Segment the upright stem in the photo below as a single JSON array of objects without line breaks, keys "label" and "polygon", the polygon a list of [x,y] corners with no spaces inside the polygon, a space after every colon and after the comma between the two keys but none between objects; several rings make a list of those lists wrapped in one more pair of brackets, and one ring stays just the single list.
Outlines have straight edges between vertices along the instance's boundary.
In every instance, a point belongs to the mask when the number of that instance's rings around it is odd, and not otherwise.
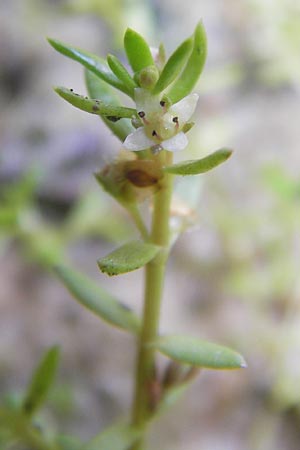
[{"label": "upright stem", "polygon": [[[162,247],[162,251],[146,266],[145,279],[145,292],[143,316],[142,331],[139,339],[136,372],[136,379],[134,399],[132,411],[132,423],[140,427],[145,427],[147,419],[151,411],[151,404],[150,387],[155,375],[155,349],[148,345],[157,337],[159,322],[161,301],[163,290],[166,263],[168,258],[170,233],[169,226],[170,208],[173,184],[173,176],[167,173],[163,179],[161,187],[154,197],[154,204],[150,242]],[[162,164],[171,164],[172,160],[172,153],[163,151],[159,155]],[[143,439],[132,446],[132,450],[142,450],[143,444]]]}]

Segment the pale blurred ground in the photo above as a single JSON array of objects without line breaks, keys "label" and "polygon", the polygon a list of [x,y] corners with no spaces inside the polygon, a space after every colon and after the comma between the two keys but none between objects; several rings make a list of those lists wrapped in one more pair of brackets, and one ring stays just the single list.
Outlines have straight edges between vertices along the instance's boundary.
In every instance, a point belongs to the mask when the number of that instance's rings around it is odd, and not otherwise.
[{"label": "pale blurred ground", "polygon": [[[298,450],[300,446],[300,369],[299,270],[300,182],[299,178],[300,106],[300,4],[295,0],[229,0],[176,1],[0,0],[0,190],[5,189],[32,168],[39,175],[33,196],[19,208],[16,227],[0,226],[0,392],[21,391],[43,350],[54,343],[62,345],[62,360],[58,383],[45,416],[52,426],[62,432],[73,432],[85,439],[127,412],[131,397],[134,350],[132,338],[105,325],[75,304],[50,271],[52,264],[62,259],[91,276],[137,310],[141,309],[142,271],[109,280],[97,271],[96,260],[133,233],[126,216],[98,188],[91,174],[120,149],[120,144],[101,124],[98,118],[74,109],[53,93],[52,85],[63,85],[85,93],[81,67],[53,51],[44,38],[50,36],[104,56],[109,52],[119,55],[124,31],[128,25],[139,31],[156,47],[163,40],[170,53],[202,18],[207,31],[209,47],[208,60],[197,90],[200,96],[197,112],[198,123],[191,132],[191,146],[180,158],[195,158],[227,145],[235,150],[233,157],[214,172],[188,182],[178,182],[178,191],[197,211],[200,221],[195,229],[181,237],[175,246],[169,266],[162,315],[161,330],[190,334],[229,345],[244,354],[249,366],[247,370],[232,372],[204,371],[182,400],[154,428],[151,447],[163,450]],[[79,200],[84,205],[73,225],[63,225]],[[67,234],[58,233],[65,226]]]}]

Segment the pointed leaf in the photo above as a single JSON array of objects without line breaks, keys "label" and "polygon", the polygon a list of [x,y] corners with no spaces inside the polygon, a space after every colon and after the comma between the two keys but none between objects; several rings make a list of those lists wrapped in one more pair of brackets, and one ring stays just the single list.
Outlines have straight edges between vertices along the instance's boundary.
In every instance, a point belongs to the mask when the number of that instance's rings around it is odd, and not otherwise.
[{"label": "pointed leaf", "polygon": [[191,50],[193,46],[193,39],[189,38],[182,43],[175,51],[170,57],[167,62],[163,69],[161,74],[153,90],[153,94],[157,94],[164,90],[178,75],[182,69],[188,58],[190,54]]},{"label": "pointed leaf", "polygon": [[180,76],[175,82],[172,86],[167,94],[172,103],[176,103],[177,102],[190,93],[196,84],[200,76],[204,66],[206,58],[207,50],[207,44],[205,30],[202,23],[200,21],[195,30],[194,35],[194,43],[192,52],[183,71]]},{"label": "pointed leaf", "polygon": [[86,277],[78,272],[62,266],[59,266],[54,269],[56,273],[67,288],[77,301],[82,305],[100,317],[107,322],[118,327],[136,334],[138,334],[140,327],[140,322],[136,315],[127,307],[114,298],[108,293]]},{"label": "pointed leaf", "polygon": [[[88,93],[91,98],[96,98],[100,99],[105,103],[117,106],[121,106],[121,101],[117,95],[116,91],[110,86],[98,77],[92,72],[86,69],[85,72],[85,80]],[[107,119],[103,116],[100,117],[104,122],[117,137],[123,142],[129,134],[130,134],[135,130],[128,119],[123,119],[122,121],[114,122]]]},{"label": "pointed leaf", "polygon": [[158,246],[140,241],[133,241],[124,245],[98,261],[98,264],[101,271],[111,276],[126,273],[140,268],[148,263],[157,255],[161,248]]},{"label": "pointed leaf", "polygon": [[109,120],[113,122],[116,122],[122,118],[131,118],[136,116],[136,110],[132,108],[128,108],[120,106],[116,106],[109,104],[107,104],[100,100],[92,99],[83,96],[73,92],[74,90],[63,87],[54,87],[55,92],[71,104],[76,107],[84,111],[97,115],[104,116]]},{"label": "pointed leaf", "polygon": [[244,368],[246,367],[246,363],[243,357],[236,352],[228,348],[192,337],[173,335],[169,335],[158,338],[151,344],[159,351],[169,357],[180,362],[193,365],[198,367],[202,367],[214,369],[233,369]]},{"label": "pointed leaf", "polygon": [[118,58],[113,55],[108,54],[107,59],[108,64],[112,71],[123,84],[126,85],[131,92],[131,96],[133,97],[134,93],[134,89],[138,87],[136,83],[127,70]]},{"label": "pointed leaf", "polygon": [[48,38],[48,41],[53,48],[62,54],[80,63],[85,67],[90,70],[102,80],[120,90],[128,95],[132,94],[129,88],[122,83],[111,71],[107,65],[105,60],[93,54],[80,49],[69,45],[54,39]]},{"label": "pointed leaf", "polygon": [[34,372],[32,378],[31,382],[26,393],[23,403],[22,408],[26,415],[31,416],[43,403],[53,383],[57,368],[59,360],[59,349],[56,345],[47,351],[42,358],[38,366]]},{"label": "pointed leaf", "polygon": [[127,424],[119,423],[113,426],[112,426],[105,430],[86,444],[83,446],[81,450],[127,450],[142,436],[142,432],[136,428]]},{"label": "pointed leaf", "polygon": [[187,175],[195,175],[199,174],[204,173],[216,167],[227,160],[232,154],[232,150],[224,148],[217,151],[199,160],[191,160],[180,163],[170,166],[165,167],[163,170],[166,172],[178,175],[186,176]]},{"label": "pointed leaf", "polygon": [[125,31],[124,40],[124,45],[128,60],[134,72],[137,72],[141,70],[146,67],[154,65],[154,61],[152,56],[151,51],[147,43],[143,37],[135,31],[129,28]]}]

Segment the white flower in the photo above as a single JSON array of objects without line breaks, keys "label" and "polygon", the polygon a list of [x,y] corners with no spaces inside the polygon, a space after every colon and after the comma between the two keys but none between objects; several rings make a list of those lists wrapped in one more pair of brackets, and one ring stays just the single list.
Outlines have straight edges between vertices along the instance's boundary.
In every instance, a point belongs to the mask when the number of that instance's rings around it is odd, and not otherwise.
[{"label": "white flower", "polygon": [[161,100],[160,96],[154,96],[148,91],[139,87],[135,91],[135,97],[137,112],[144,125],[128,135],[124,142],[124,146],[127,150],[134,151],[144,150],[148,148],[163,149],[170,151],[178,151],[184,149],[187,145],[188,141],[186,136],[182,129],[191,117],[195,110],[198,99],[198,95],[194,93],[187,96],[167,109],[165,102]]}]

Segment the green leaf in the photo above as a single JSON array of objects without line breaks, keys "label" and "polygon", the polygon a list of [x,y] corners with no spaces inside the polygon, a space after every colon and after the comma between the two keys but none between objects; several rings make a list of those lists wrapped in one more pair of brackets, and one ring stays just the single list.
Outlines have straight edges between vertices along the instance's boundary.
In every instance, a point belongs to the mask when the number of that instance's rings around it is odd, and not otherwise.
[{"label": "green leaf", "polygon": [[215,369],[232,369],[245,368],[247,364],[241,355],[230,349],[219,345],[201,340],[196,338],[176,335],[169,335],[158,338],[150,345],[154,346],[158,351],[175,360],[186,364],[190,364],[194,366]]},{"label": "green leaf", "polygon": [[81,450],[127,450],[141,437],[142,433],[141,431],[127,424],[120,423],[110,427],[101,433],[83,446]]},{"label": "green leaf", "polygon": [[45,353],[36,369],[33,374],[31,382],[28,388],[23,401],[22,408],[26,415],[31,416],[43,403],[53,383],[57,369],[59,360],[59,348],[56,346],[52,347]]},{"label": "green leaf", "polygon": [[122,118],[131,118],[136,116],[136,110],[132,108],[128,108],[120,106],[116,106],[109,104],[107,104],[100,100],[87,98],[72,91],[74,90],[63,87],[54,87],[55,92],[71,104],[76,107],[80,109],[89,113],[94,114],[101,116],[105,116],[109,121],[116,122]]},{"label": "green leaf", "polygon": [[107,60],[108,64],[112,71],[123,84],[126,85],[131,92],[131,95],[133,98],[134,94],[134,89],[138,87],[136,83],[127,70],[118,58],[113,55],[110,54],[107,56]]},{"label": "green leaf", "polygon": [[167,62],[163,69],[161,74],[153,90],[153,94],[157,94],[164,90],[178,75],[186,62],[189,55],[193,46],[193,39],[189,38],[182,43],[175,51],[170,57]]},{"label": "green leaf", "polygon": [[202,22],[199,22],[195,30],[194,35],[194,43],[192,52],[183,71],[178,79],[174,83],[167,94],[172,103],[176,103],[177,102],[190,93],[196,84],[200,76],[204,66],[206,58],[207,50],[207,44],[205,30],[203,26]]},{"label": "green leaf", "polygon": [[[110,86],[102,80],[97,77],[94,73],[86,69],[85,72],[85,80],[87,88],[88,93],[92,98],[96,98],[100,99],[105,103],[117,106],[121,106],[121,101],[118,96],[115,90]],[[100,117],[104,122],[117,137],[123,142],[128,135],[134,131],[134,129],[129,120],[130,119],[123,119],[122,121],[114,122],[107,119],[103,116]]]},{"label": "green leaf", "polygon": [[132,29],[128,28],[125,33],[124,38],[124,46],[127,56],[129,62],[134,72],[137,72],[141,70],[146,67],[154,65],[154,61],[152,56],[151,51],[147,43],[142,36]]},{"label": "green leaf", "polygon": [[170,166],[165,167],[163,170],[166,172],[178,175],[186,176],[187,175],[195,175],[199,174],[204,173],[216,167],[227,160],[232,154],[232,150],[224,148],[216,151],[213,153],[199,160],[191,160],[180,163]]},{"label": "green leaf", "polygon": [[98,261],[98,264],[101,271],[111,276],[126,273],[140,268],[148,263],[157,255],[161,248],[158,246],[140,241],[131,241],[111,253]]},{"label": "green leaf", "polygon": [[69,291],[79,303],[97,315],[105,321],[122,329],[138,334],[140,327],[140,323],[138,318],[132,311],[86,277],[78,272],[62,266],[59,266],[54,269],[56,273]]},{"label": "green leaf", "polygon": [[80,49],[50,38],[48,38],[48,41],[53,48],[62,54],[80,63],[85,67],[90,70],[102,80],[120,90],[130,96],[132,95],[131,90],[113,74],[107,65],[105,60],[93,54]]}]

